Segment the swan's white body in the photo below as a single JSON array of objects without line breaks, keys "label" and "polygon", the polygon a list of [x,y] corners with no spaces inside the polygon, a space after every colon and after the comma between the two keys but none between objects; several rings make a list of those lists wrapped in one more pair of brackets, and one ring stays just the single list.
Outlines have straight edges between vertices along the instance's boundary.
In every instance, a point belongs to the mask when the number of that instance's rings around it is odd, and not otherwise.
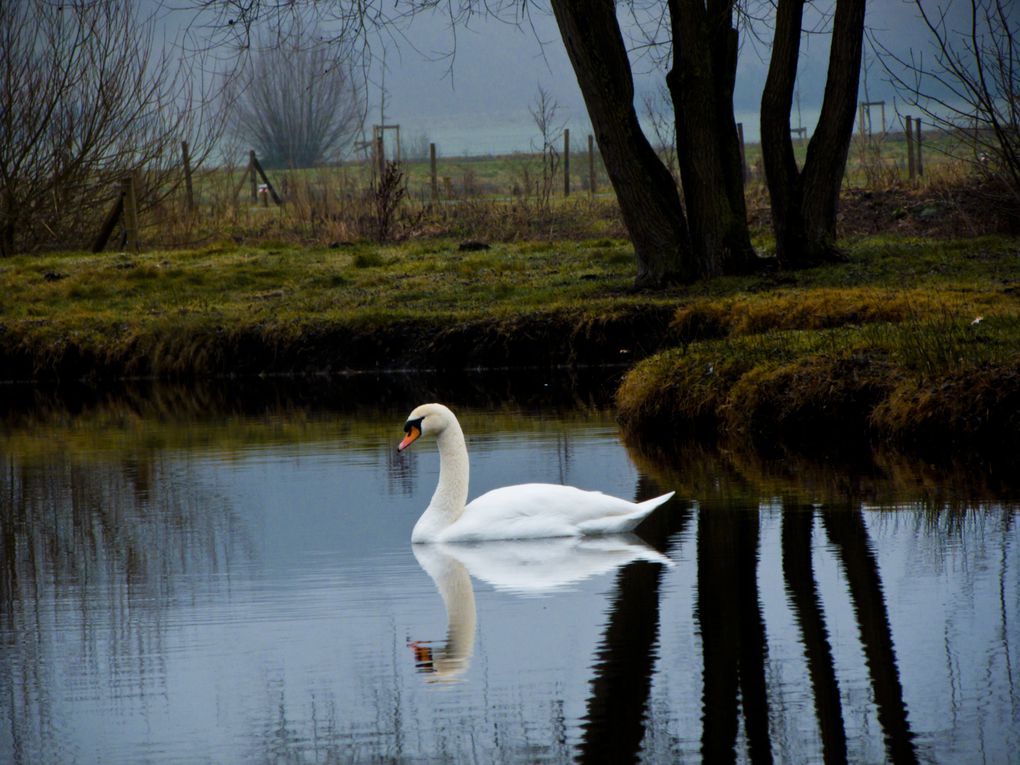
[{"label": "swan's white body", "polygon": [[552,484],[523,484],[495,489],[468,503],[469,461],[463,432],[453,412],[441,404],[425,404],[412,411],[405,425],[406,436],[398,448],[402,450],[423,434],[435,435],[440,455],[440,469],[438,485],[431,501],[412,531],[412,542],[466,542],[505,539],[527,539],[624,533],[633,529],[645,516],[672,496],[673,492],[637,504],[599,492]]}]

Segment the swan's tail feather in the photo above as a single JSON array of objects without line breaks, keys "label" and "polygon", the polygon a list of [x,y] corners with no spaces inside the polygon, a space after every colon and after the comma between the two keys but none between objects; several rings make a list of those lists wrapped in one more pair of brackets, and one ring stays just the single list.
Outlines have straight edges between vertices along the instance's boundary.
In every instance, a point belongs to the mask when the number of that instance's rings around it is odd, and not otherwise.
[{"label": "swan's tail feather", "polygon": [[648,515],[655,509],[670,499],[675,494],[674,490],[657,497],[636,504],[633,511],[625,514],[609,516],[591,520],[580,525],[582,533],[589,534],[610,534],[631,531]]},{"label": "swan's tail feather", "polygon": [[637,502],[637,507],[644,510],[645,514],[649,513],[657,507],[663,504],[674,496],[675,491],[669,491],[669,492],[654,498],[638,503]]}]

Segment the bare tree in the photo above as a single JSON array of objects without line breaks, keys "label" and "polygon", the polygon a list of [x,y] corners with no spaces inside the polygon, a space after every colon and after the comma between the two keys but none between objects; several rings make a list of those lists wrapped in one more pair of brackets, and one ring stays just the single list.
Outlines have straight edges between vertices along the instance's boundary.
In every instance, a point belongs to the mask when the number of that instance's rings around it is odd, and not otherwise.
[{"label": "bare tree", "polygon": [[192,163],[199,164],[216,141],[218,123],[188,69],[174,55],[173,47],[155,38],[152,20],[136,16],[136,5],[128,0],[71,0],[59,4],[43,0],[0,3],[0,256],[39,247],[78,244],[96,228],[97,213],[114,190],[116,179],[129,171],[139,174],[138,205],[143,211],[171,191],[177,179],[182,140],[190,141]]},{"label": "bare tree", "polygon": [[969,0],[935,5],[914,0],[918,15],[928,30],[931,46],[929,58],[913,50],[907,56],[897,54],[875,34],[872,40],[880,52],[884,67],[899,91],[907,95],[907,102],[932,125],[955,139],[962,158],[970,160],[979,171],[999,178],[1011,192],[1014,205],[1020,203],[1020,17],[1015,0]]},{"label": "bare tree", "polygon": [[861,66],[866,0],[836,0],[829,63],[821,113],[816,130],[809,143],[804,168],[798,169],[791,140],[790,119],[800,46],[805,0],[779,0],[771,61],[761,105],[762,147],[779,262],[786,268],[802,267],[833,259],[837,252],[835,245],[837,208],[852,133]]},{"label": "bare tree", "polygon": [[543,87],[539,86],[535,99],[529,110],[541,140],[540,152],[541,172],[541,182],[537,190],[540,203],[548,204],[552,191],[555,175],[560,163],[560,156],[556,146],[563,133],[565,124],[559,116],[559,104]]},{"label": "bare tree", "polygon": [[733,104],[738,55],[738,35],[735,0],[669,0],[673,61],[666,82],[673,100],[678,144],[678,157],[693,250],[699,274],[711,276],[753,270],[757,260],[747,228],[741,155]]},{"label": "bare tree", "polygon": [[681,205],[679,192],[668,170],[656,154],[641,127],[634,103],[634,84],[628,52],[612,0],[553,0],[553,10],[584,99],[607,173],[616,193],[622,216],[634,245],[637,262],[636,287],[657,287],[677,281],[690,281],[709,273],[694,255],[687,218]]},{"label": "bare tree", "polygon": [[234,123],[237,134],[254,147],[265,165],[277,167],[311,167],[342,158],[363,126],[365,110],[363,94],[352,71],[350,51],[347,46],[328,46],[320,42],[318,32],[307,33],[297,16],[280,39],[262,41],[252,57],[249,82],[239,96]]}]

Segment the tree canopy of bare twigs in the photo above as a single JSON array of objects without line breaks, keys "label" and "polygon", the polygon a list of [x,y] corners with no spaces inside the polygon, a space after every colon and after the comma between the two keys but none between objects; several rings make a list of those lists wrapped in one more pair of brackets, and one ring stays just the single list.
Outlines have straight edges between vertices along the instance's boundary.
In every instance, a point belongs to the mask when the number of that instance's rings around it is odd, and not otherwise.
[{"label": "tree canopy of bare twigs", "polygon": [[928,57],[916,51],[898,55],[879,35],[873,38],[890,78],[912,107],[932,125],[956,138],[957,143],[980,172],[999,177],[1012,192],[1014,205],[1020,203],[1020,15],[1015,0],[960,0],[935,5],[913,0],[919,15],[928,31],[931,44]]},{"label": "tree canopy of bare twigs", "polygon": [[174,57],[172,47],[157,39],[152,20],[138,16],[136,4],[128,0],[71,0],[59,4],[45,0],[21,0],[0,5],[0,256],[50,246],[79,247],[95,231],[120,177],[134,171],[141,181],[137,201],[143,210],[171,191],[178,178],[182,141],[189,141],[192,161],[199,164],[216,140],[218,123],[182,62]]},{"label": "tree canopy of bare twigs", "polygon": [[238,97],[234,121],[236,134],[251,144],[266,166],[303,168],[341,159],[362,129],[365,109],[363,93],[352,71],[352,59],[346,46],[321,44],[318,33],[306,34],[296,21],[282,37],[270,44],[265,40],[252,55],[250,74],[246,86]]}]

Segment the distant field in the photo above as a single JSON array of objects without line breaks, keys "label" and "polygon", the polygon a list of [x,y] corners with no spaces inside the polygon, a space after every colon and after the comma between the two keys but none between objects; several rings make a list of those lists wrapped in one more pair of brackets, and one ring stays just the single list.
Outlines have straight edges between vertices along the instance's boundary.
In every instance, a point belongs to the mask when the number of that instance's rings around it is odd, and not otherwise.
[{"label": "distant field", "polygon": [[[437,190],[440,198],[496,197],[505,198],[535,195],[542,180],[543,163],[540,154],[523,152],[501,155],[479,156],[443,156],[442,147],[437,146]],[[865,140],[855,135],[848,158],[847,181],[852,187],[908,180],[907,144],[901,131]],[[351,160],[339,166],[307,169],[268,171],[271,179],[284,185],[305,182],[332,182],[358,188],[367,187],[374,178],[375,169],[369,160]],[[958,172],[963,164],[950,139],[940,133],[928,132],[922,137],[922,162],[925,175],[941,179],[948,172]],[[402,163],[408,194],[413,199],[423,200],[432,199],[430,160],[426,157],[405,158]],[[590,164],[586,135],[573,139],[570,158],[570,188],[572,194],[590,192]],[[744,149],[750,184],[764,184],[760,143],[748,143]],[[612,189],[596,146],[594,161],[596,193],[612,196]],[[560,142],[554,175],[550,187],[553,196],[562,196],[564,188],[562,146]],[[808,141],[794,138],[794,152],[799,162],[804,162]],[[216,174],[229,173],[232,178],[241,179],[238,171],[216,170]],[[664,160],[669,164],[669,154],[663,153]]]}]

